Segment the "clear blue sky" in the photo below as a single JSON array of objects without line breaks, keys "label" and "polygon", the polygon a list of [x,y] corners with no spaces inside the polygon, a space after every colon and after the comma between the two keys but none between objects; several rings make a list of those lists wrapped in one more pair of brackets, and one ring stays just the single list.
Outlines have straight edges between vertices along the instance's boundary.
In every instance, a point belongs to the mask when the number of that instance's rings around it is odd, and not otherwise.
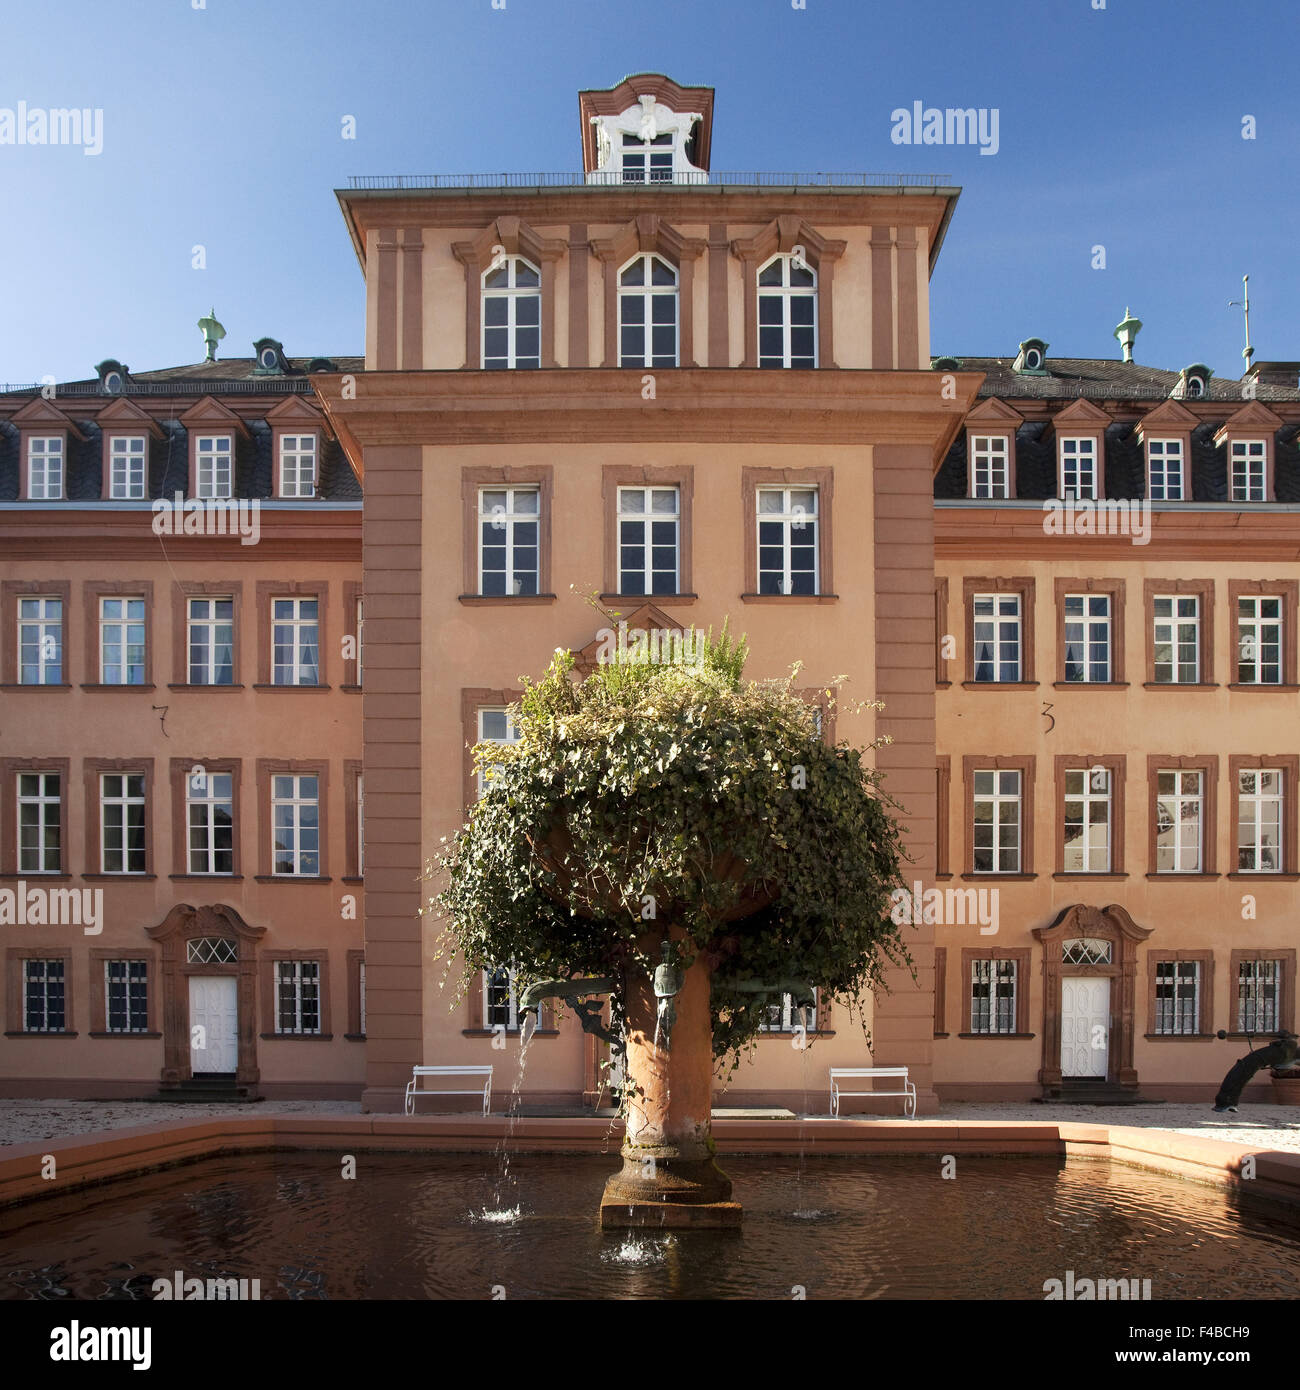
[{"label": "clear blue sky", "polygon": [[[572,170],[580,167],[576,93],[646,69],[717,88],[712,166],[719,170],[939,172],[964,188],[932,285],[932,350],[957,355],[1010,355],[1024,336],[1047,338],[1053,356],[1116,356],[1112,330],[1128,304],[1144,322],[1137,360],[1173,369],[1201,359],[1223,376],[1241,374],[1240,275],[1251,273],[1253,339],[1259,360],[1300,358],[1297,215],[1300,198],[1300,2],[1288,0],[1105,0],[915,0],[729,0],[507,0],[503,11],[486,0],[204,0],[69,0],[22,6],[9,0],[0,41],[0,108],[102,107],[104,152],[0,144],[0,382],[83,378],[110,355],[141,371],[200,359],[197,319],[213,305],[228,331],[223,353],[249,356],[254,338],[276,336],[292,356],[359,352],[363,339],[363,283],[332,192],[351,174]],[[891,144],[890,111],[913,103],[999,109],[1001,150]],[[1107,269],[1090,268],[1093,245],[1105,245]],[[1257,139],[1241,139],[1243,115],[1256,117]],[[356,117],[357,139],[341,139],[343,116]],[[206,269],[191,268],[193,245],[206,248]]]}]

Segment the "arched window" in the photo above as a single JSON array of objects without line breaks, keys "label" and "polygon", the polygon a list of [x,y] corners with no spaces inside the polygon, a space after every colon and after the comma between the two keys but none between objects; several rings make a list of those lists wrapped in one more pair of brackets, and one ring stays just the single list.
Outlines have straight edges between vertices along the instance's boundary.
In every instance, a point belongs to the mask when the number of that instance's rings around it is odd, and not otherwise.
[{"label": "arched window", "polygon": [[650,252],[635,256],[618,274],[620,366],[670,367],[678,365],[678,272],[667,261]]},{"label": "arched window", "polygon": [[758,359],[760,368],[813,368],[817,366],[816,323],[817,276],[815,270],[791,254],[777,254],[758,270]]},{"label": "arched window", "polygon": [[486,369],[540,368],[540,311],[541,307],[540,274],[538,268],[522,257],[512,256],[485,271],[482,277],[482,364]]}]

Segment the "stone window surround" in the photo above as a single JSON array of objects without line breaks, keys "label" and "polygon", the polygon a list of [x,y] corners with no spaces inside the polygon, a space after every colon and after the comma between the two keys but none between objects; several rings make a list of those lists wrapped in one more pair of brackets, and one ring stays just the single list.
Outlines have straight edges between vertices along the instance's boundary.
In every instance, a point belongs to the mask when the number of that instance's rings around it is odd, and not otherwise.
[{"label": "stone window surround", "polygon": [[[116,581],[85,581],[82,585],[82,601],[85,636],[85,674],[91,678],[80,686],[83,691],[99,693],[125,692],[140,693],[153,691],[155,632],[154,584],[152,580],[120,580]],[[145,630],[144,679],[142,684],[102,683],[101,598],[143,598],[145,608],[144,626]],[[69,648],[65,636],[65,654]]]},{"label": "stone window surround", "polygon": [[[173,595],[172,611],[173,681],[169,686],[170,690],[216,693],[241,689],[241,657],[242,635],[241,616],[243,581],[204,581],[178,580],[173,584],[180,596]],[[189,681],[189,602],[190,598],[229,598],[232,602],[232,683],[227,686],[205,684],[191,685]]]},{"label": "stone window surround", "polygon": [[[636,599],[656,603],[685,598],[694,599],[692,563],[694,466],[690,465],[668,466],[605,465],[602,469],[602,495],[605,523],[604,565],[605,591],[600,597],[604,601]],[[679,493],[678,542],[678,594],[626,595],[620,592],[618,491],[620,487],[643,487],[675,487]]]},{"label": "stone window surround", "polygon": [[478,782],[471,751],[478,742],[478,712],[484,708],[495,709],[507,708],[521,700],[523,692],[518,689],[461,688],[461,716],[463,740],[463,805],[466,816],[478,799]]},{"label": "stone window surround", "polygon": [[[329,691],[328,677],[329,670],[328,618],[329,584],[325,579],[314,580],[258,580],[256,586],[257,623],[258,628],[257,679],[254,690],[273,692]],[[287,685],[273,683],[273,600],[278,598],[315,598],[318,603],[317,623],[318,683]]]},{"label": "stone window surround", "polygon": [[[65,1038],[78,1036],[75,1026],[75,986],[73,976],[73,953],[70,947],[38,945],[34,946],[11,946],[6,948],[6,1037],[30,1039],[39,1038]],[[25,960],[57,960],[64,964],[64,1029],[59,1031],[26,1031],[25,1026],[24,964]]]},{"label": "stone window surround", "polygon": [[[1215,636],[1215,581],[1211,579],[1148,579],[1143,582],[1145,626],[1145,688],[1160,690],[1185,690],[1218,688],[1214,676]],[[1158,597],[1199,596],[1199,679],[1197,683],[1177,682],[1156,682],[1155,675],[1154,600]]]},{"label": "stone window surround", "polygon": [[[1297,624],[1300,580],[1262,580],[1228,579],[1228,606],[1232,655],[1228,664],[1228,689],[1244,691],[1299,690],[1297,668]],[[1238,599],[1252,597],[1279,597],[1282,602],[1282,625],[1281,682],[1274,684],[1255,682],[1235,682],[1238,648]]]},{"label": "stone window surround", "polygon": [[[158,999],[158,953],[155,947],[91,948],[89,952],[90,971],[89,984],[90,1018],[89,1036],[99,1039],[157,1039],[162,1037]],[[107,1024],[107,986],[104,966],[108,961],[144,960],[146,967],[146,1029],[141,1032],[125,1032],[109,1031]]]},{"label": "stone window surround", "polygon": [[[964,822],[965,849],[962,878],[975,882],[992,882],[1034,878],[1034,788],[1036,759],[1034,755],[988,757],[984,755],[963,755],[962,762],[964,793]],[[1001,872],[976,872],[973,866],[974,844],[974,775],[976,771],[1018,770],[1021,776],[1020,817],[1020,870],[1013,874]]]},{"label": "stone window surround", "polygon": [[361,836],[365,833],[359,826],[360,799],[358,792],[364,772],[363,759],[344,759],[345,841],[345,871],[343,882],[363,883],[361,854],[363,847]]},{"label": "stone window surround", "polygon": [[[460,602],[479,606],[554,603],[556,596],[551,590],[553,491],[554,469],[552,465],[509,465],[498,467],[484,466],[464,467],[461,471],[462,484],[464,581]],[[485,595],[481,593],[479,566],[479,494],[482,489],[536,486],[539,494],[538,569],[538,593],[534,595]]]},{"label": "stone window surround", "polygon": [[361,968],[365,960],[365,951],[361,949],[347,949],[346,954],[347,988],[347,1030],[345,1037],[349,1040],[364,1040],[366,1035],[361,1028]]},{"label": "stone window surround", "polygon": [[466,309],[465,365],[467,369],[482,370],[482,276],[494,261],[493,247],[501,246],[507,256],[521,256],[540,268],[540,355],[542,369],[556,367],[555,342],[556,263],[567,251],[567,241],[563,238],[543,238],[524,220],[516,216],[503,216],[497,218],[470,240],[454,242],[450,249],[465,271]]},{"label": "stone window surround", "polygon": [[985,426],[967,424],[965,428],[967,449],[967,476],[966,497],[975,499],[975,439],[1001,438],[1005,447],[1006,481],[1007,490],[1003,497],[983,500],[1008,500],[1016,498],[1016,433],[1014,427],[992,424]]},{"label": "stone window surround", "polygon": [[[1147,878],[1162,881],[1217,878],[1217,807],[1219,754],[1174,755],[1150,754],[1146,758],[1148,791]],[[1157,871],[1158,801],[1158,773],[1162,771],[1198,771],[1202,773],[1201,834],[1201,869],[1195,873]],[[1161,959],[1174,959],[1170,955]]]},{"label": "stone window surround", "polygon": [[[1300,782],[1300,754],[1268,755],[1249,755],[1229,754],[1229,786],[1230,808],[1228,877],[1244,881],[1271,882],[1293,880],[1300,876],[1300,862],[1297,855],[1298,832],[1297,819],[1300,815],[1300,796],[1296,793]],[[1239,773],[1243,770],[1280,768],[1283,773],[1282,811],[1283,825],[1281,874],[1238,870],[1240,820],[1239,793]]]},{"label": "stone window surround", "polygon": [[[1251,961],[1279,960],[1282,965],[1281,987],[1277,1010],[1279,1027],[1291,1031],[1294,1027],[1294,1013],[1296,962],[1296,950],[1292,948],[1233,948],[1230,953],[1229,978],[1229,1024],[1227,1030],[1230,1036],[1243,1037],[1238,1009],[1237,982],[1240,963]],[[1257,1039],[1264,1035],[1254,1034]]]},{"label": "stone window surround", "polygon": [[[82,760],[85,816],[85,869],[81,876],[86,881],[134,881],[154,878],[154,822],[156,805],[154,791],[154,757],[109,759],[87,757]],[[144,775],[145,868],[143,872],[118,873],[106,872],[103,867],[101,776],[121,773]]]},{"label": "stone window surround", "polygon": [[950,856],[951,755],[941,754],[936,757],[936,878],[951,878]]},{"label": "stone window surround", "polygon": [[[0,758],[0,878],[28,877],[38,881],[70,878],[69,806],[71,787],[69,758]],[[18,800],[17,777],[22,772],[57,773],[60,777],[60,870],[56,873],[20,873],[18,866],[17,826],[18,822]]]},{"label": "stone window surround", "polygon": [[343,658],[343,669],[344,679],[340,689],[349,693],[360,693],[364,677],[364,653],[362,647],[362,634],[358,629],[357,618],[358,606],[363,600],[363,590],[361,581],[346,580],[343,584],[343,608],[342,625],[345,636],[351,635],[355,640],[356,656]]},{"label": "stone window surround", "polygon": [[[302,884],[321,883],[330,881],[328,823],[329,762],[325,760],[287,760],[258,758],[256,762],[256,780],[258,807],[258,826],[257,881],[263,883],[293,883]],[[272,849],[274,822],[272,803],[272,778],[276,775],[315,775],[318,780],[317,814],[319,848],[318,875],[278,874],[273,872],[274,864]]]},{"label": "stone window surround", "polygon": [[934,1018],[933,1029],[935,1038],[947,1037],[946,1024],[947,964],[947,947],[937,946],[934,950]]},{"label": "stone window surround", "polygon": [[[1125,617],[1126,582],[1123,578],[1056,578],[1054,582],[1057,658],[1054,688],[1070,690],[1092,690],[1126,687]],[[1070,595],[1109,595],[1110,601],[1110,680],[1106,682],[1078,682],[1066,680],[1065,601]]]},{"label": "stone window surround", "polygon": [[[1010,949],[993,947],[983,948],[964,947],[961,951],[962,994],[960,1038],[990,1041],[1021,1039],[1032,1036],[1029,1026],[1030,965],[1032,952],[1029,948]],[[1014,1033],[972,1033],[972,964],[980,960],[1010,960],[1016,963],[1016,1012]]]},{"label": "stone window surround", "polygon": [[[325,948],[288,949],[278,948],[261,950],[258,961],[262,1001],[260,1040],[266,1041],[291,1042],[319,1042],[332,1040],[331,1023],[330,968],[329,951]],[[319,1030],[311,1033],[289,1033],[277,1031],[278,1007],[278,964],[282,962],[315,962],[318,966]]]},{"label": "stone window surround", "polygon": [[[982,690],[1028,689],[1038,687],[1035,672],[1035,579],[1029,576],[1001,577],[977,577],[963,578],[964,640],[965,659],[963,688]],[[1015,682],[975,681],[974,601],[976,594],[997,594],[1019,594],[1021,598],[1020,680]]]},{"label": "stone window surround", "polygon": [[[1105,879],[1125,877],[1125,814],[1127,759],[1125,755],[1056,754],[1054,758],[1055,790],[1055,862],[1054,879]],[[1068,871],[1064,869],[1065,836],[1064,823],[1064,803],[1066,799],[1066,772],[1089,771],[1096,767],[1106,768],[1110,775],[1110,863],[1106,872]]]},{"label": "stone window surround", "polygon": [[[19,691],[35,690],[50,691],[71,689],[69,668],[72,645],[70,638],[72,617],[71,584],[66,580],[0,580],[0,601],[4,609],[0,616],[0,689]],[[20,672],[18,630],[19,600],[26,597],[60,599],[63,605],[62,644],[63,681],[56,685],[27,685],[19,682]]]},{"label": "stone window surround", "polygon": [[[1147,1017],[1145,1039],[1149,1041],[1182,1041],[1213,1036],[1214,1002],[1214,976],[1215,960],[1214,951],[1209,949],[1178,951],[1148,949],[1146,956]],[[1197,962],[1201,965],[1198,987],[1198,1013],[1195,1032],[1191,1033],[1156,1033],[1157,982],[1156,973],[1159,964]]]},{"label": "stone window surround", "polygon": [[[173,862],[170,877],[174,879],[191,879],[202,882],[225,883],[242,878],[241,849],[242,834],[241,799],[242,758],[172,757],[170,761],[169,776],[172,805],[172,828]],[[188,858],[188,780],[195,766],[202,766],[209,775],[229,773],[232,778],[232,792],[233,850],[231,875],[190,873]]]},{"label": "stone window surround", "polygon": [[[743,517],[745,591],[740,596],[745,603],[806,604],[823,604],[837,601],[833,577],[833,504],[834,470],[829,467],[795,468],[747,467],[742,467],[741,490]],[[815,488],[818,493],[818,576],[817,593],[810,595],[778,594],[759,594],[758,589],[757,491],[762,488]]]}]

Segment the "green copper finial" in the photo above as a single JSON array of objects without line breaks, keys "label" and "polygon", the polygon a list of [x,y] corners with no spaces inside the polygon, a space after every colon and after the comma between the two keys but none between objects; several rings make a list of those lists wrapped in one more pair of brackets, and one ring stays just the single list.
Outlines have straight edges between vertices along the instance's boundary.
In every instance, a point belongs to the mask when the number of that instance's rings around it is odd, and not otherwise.
[{"label": "green copper finial", "polygon": [[205,361],[215,361],[217,344],[227,335],[223,325],[215,318],[215,311],[213,307],[208,315],[200,319],[197,325],[200,329],[205,342]]},{"label": "green copper finial", "polygon": [[1133,345],[1137,335],[1143,326],[1142,322],[1131,315],[1130,309],[1127,305],[1124,318],[1116,327],[1113,336],[1120,342],[1123,353],[1123,362],[1131,364],[1133,361]]}]

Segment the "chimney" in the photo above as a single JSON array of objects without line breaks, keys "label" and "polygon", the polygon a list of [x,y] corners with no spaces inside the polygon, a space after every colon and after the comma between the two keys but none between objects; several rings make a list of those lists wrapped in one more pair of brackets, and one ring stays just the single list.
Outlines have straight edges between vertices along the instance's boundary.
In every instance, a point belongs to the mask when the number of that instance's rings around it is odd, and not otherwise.
[{"label": "chimney", "polygon": [[1113,335],[1121,344],[1124,364],[1133,364],[1133,345],[1137,335],[1143,326],[1141,321],[1131,316],[1131,310],[1126,306],[1124,319],[1116,327]]}]

